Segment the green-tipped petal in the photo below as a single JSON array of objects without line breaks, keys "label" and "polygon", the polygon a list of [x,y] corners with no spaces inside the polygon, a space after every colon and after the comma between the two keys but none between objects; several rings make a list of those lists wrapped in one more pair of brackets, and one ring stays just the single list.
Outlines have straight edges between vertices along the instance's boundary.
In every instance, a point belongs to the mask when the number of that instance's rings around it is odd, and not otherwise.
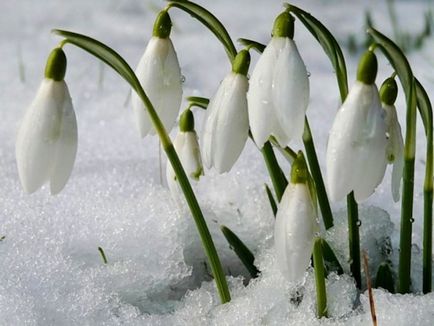
[{"label": "green-tipped petal", "polygon": [[292,165],[291,172],[291,183],[295,184],[300,183],[308,184],[307,183],[309,174],[307,166],[306,161],[302,152],[300,151],[299,151],[295,160]]}]

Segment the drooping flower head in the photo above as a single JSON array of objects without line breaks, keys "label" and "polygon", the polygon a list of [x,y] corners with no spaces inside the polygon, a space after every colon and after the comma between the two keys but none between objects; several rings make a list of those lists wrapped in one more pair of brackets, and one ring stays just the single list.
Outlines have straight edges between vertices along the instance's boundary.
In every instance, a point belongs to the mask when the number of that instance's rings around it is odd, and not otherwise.
[{"label": "drooping flower head", "polygon": [[397,97],[398,88],[394,78],[388,78],[383,83],[380,89],[380,97],[385,115],[386,133],[388,140],[386,151],[387,160],[389,164],[393,164],[391,188],[393,199],[396,203],[399,199],[400,193],[400,185],[404,163],[404,146],[401,128],[398,119],[396,109],[394,104]]},{"label": "drooping flower head", "polygon": [[[179,110],[182,99],[182,77],[177,56],[172,43],[169,37],[172,25],[170,17],[167,11],[161,11],[154,24],[153,35],[148,44],[145,51],[136,69],[136,74],[145,92],[149,98],[167,131],[170,131],[175,123]],[[142,137],[146,136],[149,133],[154,134],[155,132],[145,107],[140,98],[133,91],[132,100],[132,104],[136,119],[136,123]]]},{"label": "drooping flower head", "polygon": [[64,187],[70,175],[75,159],[77,147],[77,123],[68,88],[64,80],[67,62],[63,50],[59,47],[52,51],[47,61],[45,76],[33,101],[27,111],[18,132],[16,144],[16,157],[19,176],[22,186],[26,192],[31,193],[35,191],[48,181],[52,195],[59,193]]},{"label": "drooping flower head", "polygon": [[261,149],[270,136],[275,136],[280,145],[285,146],[293,139],[301,139],[304,128],[304,121],[309,99],[309,84],[307,71],[293,40],[294,30],[294,18],[286,11],[278,16],[275,20],[271,39],[257,63],[251,77],[248,97],[250,127],[254,141]]},{"label": "drooping flower head", "polygon": [[[190,109],[186,109],[181,115],[179,125],[179,131],[173,143],[182,165],[186,173],[190,180],[197,181],[203,173],[203,168],[201,158],[200,147],[199,147],[197,135],[194,128],[194,116]],[[179,187],[176,175],[170,162],[168,162],[166,168],[166,176],[169,188],[174,198],[178,198],[179,192]]]},{"label": "drooping flower head", "polygon": [[319,227],[317,219],[316,204],[311,193],[309,185],[309,174],[303,154],[299,152],[296,159],[293,163],[291,170],[291,181],[288,185],[283,195],[279,205],[276,217],[274,235],[276,258],[277,265],[282,274],[288,281],[297,283],[302,279],[309,265],[312,252],[315,233],[319,232]]},{"label": "drooping flower head", "polygon": [[203,130],[203,155],[205,166],[208,168],[215,167],[219,173],[228,172],[232,167],[240,155],[244,147],[248,137],[249,127],[247,103],[246,95],[248,88],[247,74],[250,62],[250,53],[246,50],[242,50],[237,55],[234,61],[232,71],[224,79],[221,83],[216,93],[211,99],[206,112],[205,122]]},{"label": "drooping flower head", "polygon": [[356,201],[362,201],[371,195],[383,178],[387,163],[386,156],[386,149],[387,143],[385,122],[377,88],[375,82],[377,71],[377,60],[374,52],[368,51],[362,57],[359,64],[356,81],[338,112],[330,132],[327,150],[327,181],[329,196],[334,201],[340,200],[353,191]]}]

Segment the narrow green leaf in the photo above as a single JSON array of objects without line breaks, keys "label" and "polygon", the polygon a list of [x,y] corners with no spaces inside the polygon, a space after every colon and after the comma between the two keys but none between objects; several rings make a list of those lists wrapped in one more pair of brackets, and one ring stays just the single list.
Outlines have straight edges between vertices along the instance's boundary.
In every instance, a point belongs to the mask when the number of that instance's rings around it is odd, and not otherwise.
[{"label": "narrow green leaf", "polygon": [[194,96],[190,96],[185,99],[190,103],[191,106],[196,106],[206,110],[210,101],[208,98]]},{"label": "narrow green leaf", "polygon": [[277,205],[273,195],[268,185],[266,184],[265,183],[265,188],[267,195],[268,198],[270,203],[271,208],[273,212],[273,215],[276,216],[277,212]]},{"label": "narrow green leaf", "polygon": [[327,298],[326,288],[325,281],[325,271],[323,257],[322,247],[322,243],[321,238],[316,238],[314,242],[313,251],[313,257],[315,276],[316,289],[317,311],[317,317],[320,318],[324,317],[328,317]]},{"label": "narrow green leaf", "polygon": [[279,203],[288,184],[288,182],[278,162],[273,150],[271,143],[268,140],[264,145],[264,146],[261,150],[273,185],[278,202]]},{"label": "narrow green leaf", "polygon": [[192,16],[198,20],[208,28],[217,38],[223,45],[229,58],[232,63],[237,53],[235,46],[232,41],[227,31],[224,26],[214,15],[204,8],[197,4],[190,1],[182,0],[170,0],[168,6],[169,7],[175,7],[184,11]]},{"label": "narrow green leaf", "polygon": [[231,247],[247,269],[252,277],[252,278],[256,278],[260,272],[254,264],[255,257],[245,244],[241,241],[237,235],[226,226],[223,225],[220,227],[223,234]]},{"label": "narrow green leaf", "polygon": [[104,264],[107,264],[108,262],[107,258],[104,251],[102,247],[98,247],[98,250],[102,259]]},{"label": "narrow green leaf", "polygon": [[250,48],[254,49],[258,52],[261,53],[265,50],[266,46],[266,45],[263,44],[255,41],[253,40],[243,38],[239,38],[238,41],[240,44],[250,49]]},{"label": "narrow green leaf", "polygon": [[345,61],[342,51],[336,40],[327,28],[319,21],[309,13],[291,4],[285,4],[294,15],[300,20],[319,43],[323,47],[324,51],[329,58],[334,68],[336,75],[342,101],[345,99],[348,92],[348,85]]},{"label": "narrow green leaf", "polygon": [[321,242],[322,246],[322,250],[324,261],[326,267],[327,273],[334,272],[341,276],[344,272],[342,267],[333,250],[326,240],[324,239],[323,238]]},{"label": "narrow green leaf", "polygon": [[128,82],[133,89],[137,91],[141,86],[134,72],[125,60],[116,52],[104,44],[96,40],[84,35],[68,31],[55,29],[52,32],[65,38],[64,43],[70,43],[75,45],[90,53],[104,62],[114,69],[121,76]]},{"label": "narrow green leaf", "polygon": [[387,290],[391,293],[395,293],[395,287],[394,282],[395,282],[393,274],[391,268],[389,264],[385,262],[384,262],[382,263],[381,263],[378,269],[376,276],[375,284],[375,288],[382,288]]},{"label": "narrow green leaf", "polygon": [[394,42],[373,28],[369,28],[368,32],[377,43],[377,47],[382,51],[395,70],[399,78],[406,97],[407,110],[406,113],[406,131],[404,151],[403,185],[402,189],[401,214],[399,257],[399,275],[398,290],[401,294],[410,292],[411,275],[411,252],[412,232],[413,210],[414,176],[414,168],[416,145],[416,130],[417,98],[415,80],[410,66],[404,54]]}]

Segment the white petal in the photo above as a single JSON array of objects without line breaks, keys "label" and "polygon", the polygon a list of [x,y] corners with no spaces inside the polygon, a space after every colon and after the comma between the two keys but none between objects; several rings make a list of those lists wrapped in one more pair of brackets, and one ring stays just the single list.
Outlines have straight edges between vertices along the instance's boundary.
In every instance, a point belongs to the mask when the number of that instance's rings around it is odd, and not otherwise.
[{"label": "white petal", "polygon": [[253,71],[250,81],[249,90],[247,94],[248,106],[250,129],[254,140],[258,147],[262,148],[264,144],[268,139],[270,135],[274,135],[282,146],[286,146],[289,142],[287,135],[281,128],[280,124],[277,119],[275,113],[272,96],[272,88],[275,65],[280,51],[285,44],[284,38],[273,38],[270,42],[259,59]]},{"label": "white petal", "polygon": [[385,166],[385,151],[386,145],[385,126],[381,113],[377,90],[375,85],[366,85],[360,82],[356,82],[335,118],[330,134],[327,151],[327,182],[330,199],[334,201],[340,200],[353,190],[357,200],[362,200],[371,195],[384,176]]},{"label": "white petal", "polygon": [[35,191],[39,188],[48,180],[53,162],[53,155],[55,151],[55,146],[60,134],[63,107],[65,102],[66,92],[65,82],[59,82],[49,79],[44,79],[37,93],[35,98],[26,113],[17,136],[16,149],[16,153],[17,165],[20,179],[23,187],[26,192],[31,193]]},{"label": "white petal", "polygon": [[247,140],[249,127],[248,118],[246,93],[248,88],[248,83],[247,79],[244,75],[231,73],[222,82],[216,95],[212,101],[213,118],[212,141],[211,155],[213,164],[219,173],[227,172],[231,169],[241,153]]},{"label": "white petal", "polygon": [[309,191],[305,184],[289,184],[284,193],[276,216],[275,229],[274,234],[277,266],[288,281],[293,282],[299,282],[303,277],[309,264],[313,246],[313,241],[317,227],[316,217]]},{"label": "white petal", "polygon": [[388,141],[387,150],[387,156],[389,163],[393,163],[392,180],[391,184],[393,200],[396,202],[399,201],[400,195],[400,185],[402,177],[402,173],[404,164],[403,154],[404,156],[404,147],[402,134],[400,125],[398,119],[395,106],[391,105],[393,106],[383,104],[383,108],[386,115],[385,119],[386,123],[386,129],[389,137]]},{"label": "white petal", "polygon": [[306,68],[300,56],[294,41],[284,37],[285,45],[280,52],[275,67],[272,88],[272,97],[277,118],[282,128],[285,132],[290,140],[295,139],[300,140],[302,136],[304,128],[305,113],[308,105],[309,97],[309,82]]},{"label": "white petal", "polygon": [[[182,98],[182,77],[177,56],[170,39],[164,39],[153,37],[149,42],[145,52],[140,61],[136,71],[137,76],[141,84],[163,123],[167,131],[171,130],[176,120],[181,102]],[[133,93],[132,102],[137,121],[138,127],[143,138],[148,132],[154,133],[149,117],[141,101],[135,93]]]},{"label": "white petal", "polygon": [[74,164],[77,148],[77,122],[70,95],[68,89],[65,84],[65,97],[63,106],[62,117],[59,139],[56,143],[53,158],[53,166],[50,174],[50,189],[52,194],[54,195],[60,192],[64,187],[69,178]]}]

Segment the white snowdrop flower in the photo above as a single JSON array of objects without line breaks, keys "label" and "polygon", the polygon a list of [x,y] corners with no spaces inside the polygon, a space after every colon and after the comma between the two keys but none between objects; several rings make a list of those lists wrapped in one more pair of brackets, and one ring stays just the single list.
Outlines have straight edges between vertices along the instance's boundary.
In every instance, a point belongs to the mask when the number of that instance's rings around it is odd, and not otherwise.
[{"label": "white snowdrop flower", "polygon": [[219,173],[228,172],[232,167],[240,155],[245,145],[248,136],[249,128],[247,102],[246,95],[248,88],[248,81],[246,75],[249,67],[250,59],[249,51],[243,50],[239,52],[234,61],[232,72],[227,75],[221,83],[216,93],[211,99],[207,109],[206,114],[203,132],[203,141],[202,143],[204,163],[207,168],[215,167]]},{"label": "white snowdrop flower", "polygon": [[292,39],[294,30],[294,20],[289,13],[285,12],[276,17],[273,29],[273,36],[256,65],[251,77],[249,91],[247,95],[249,110],[250,129],[254,140],[260,149],[271,135],[275,136],[280,145],[285,146],[293,139],[301,139],[304,128],[305,113],[308,105],[309,97],[309,82],[306,68]]},{"label": "white snowdrop flower", "polygon": [[[180,129],[174,140],[173,144],[185,171],[190,180],[197,181],[203,173],[203,169],[197,135],[194,129],[194,118],[192,112],[188,109],[181,115],[179,124]],[[174,198],[178,198],[179,190],[179,185],[174,171],[170,162],[168,162],[166,168],[166,176],[169,188]]]},{"label": "white snowdrop flower", "polygon": [[395,202],[399,201],[400,193],[400,186],[404,164],[404,144],[401,129],[397,115],[396,109],[394,104],[397,96],[397,85],[394,78],[387,78],[380,89],[380,95],[385,116],[386,134],[388,138],[388,142],[386,150],[386,156],[389,164],[393,164],[391,188],[392,188],[392,197]]},{"label": "white snowdrop flower", "polygon": [[[153,37],[151,38],[141,59],[136,69],[136,74],[145,92],[149,98],[167,131],[170,131],[175,123],[179,110],[182,99],[182,77],[177,56],[172,43],[169,37],[171,28],[171,21],[167,11],[162,11],[157,18],[154,27]],[[134,91],[132,97],[132,104],[138,130],[143,138],[149,133],[154,134],[155,132],[152,123],[145,107],[142,101]]]},{"label": "white snowdrop flower", "polygon": [[297,283],[301,281],[309,265],[313,248],[314,238],[319,231],[319,227],[317,219],[316,206],[311,195],[308,184],[308,172],[305,160],[301,151],[292,165],[291,174],[291,181],[288,185],[283,195],[277,211],[274,234],[277,267],[285,278],[290,282]]},{"label": "white snowdrop flower", "polygon": [[56,48],[50,54],[45,72],[45,77],[41,84],[36,96],[27,111],[18,132],[16,144],[16,157],[19,176],[22,186],[26,192],[31,193],[35,191],[48,181],[52,195],[59,193],[64,187],[71,173],[75,159],[77,147],[77,123],[70,95],[64,77],[66,70],[66,56],[61,48]]},{"label": "white snowdrop flower", "polygon": [[342,199],[353,190],[355,199],[359,202],[370,196],[378,185],[383,179],[387,163],[386,156],[386,149],[387,143],[385,122],[377,88],[375,84],[375,79],[377,71],[377,61],[373,52],[367,51],[360,61],[356,81],[338,112],[331,129],[328,143],[326,163],[327,167],[327,182],[330,200],[337,201]]}]

